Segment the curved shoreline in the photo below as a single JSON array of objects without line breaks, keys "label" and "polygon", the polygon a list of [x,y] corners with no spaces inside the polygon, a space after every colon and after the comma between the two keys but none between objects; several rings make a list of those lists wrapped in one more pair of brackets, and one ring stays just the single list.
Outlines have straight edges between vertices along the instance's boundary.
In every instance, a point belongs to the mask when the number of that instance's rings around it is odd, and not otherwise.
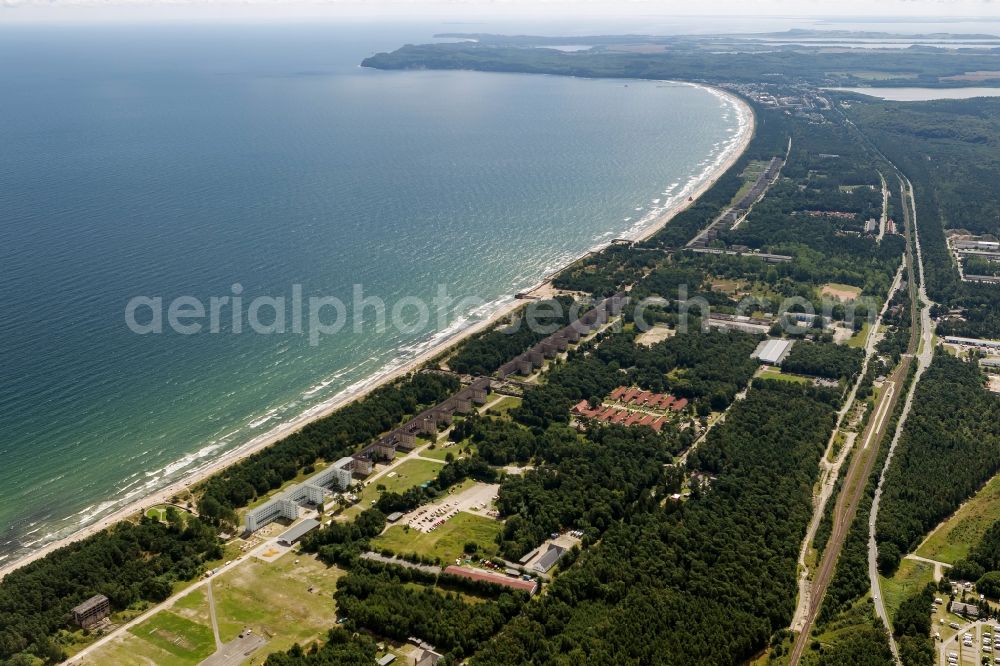
[{"label": "curved shoreline", "polygon": [[[174,495],[270,446],[312,422],[326,417],[349,403],[363,398],[377,388],[407,375],[471,336],[489,328],[524,305],[524,301],[511,298],[509,302],[504,302],[489,316],[432,345],[413,358],[387,373],[385,367],[370,377],[342,391],[328,400],[308,409],[297,417],[223,454],[219,458],[172,483],[124,506],[105,517],[0,566],[0,578],[65,546],[89,537],[116,523],[132,518],[152,505],[166,503]],[[653,236],[677,215],[692,205],[726,173],[744,153],[755,133],[756,119],[751,107],[740,97],[729,91],[709,85],[675,81],[663,81],[700,88],[726,101],[733,106],[737,114],[738,127],[732,141],[717,155],[709,155],[716,160],[675,196],[677,201],[636,224],[627,236],[630,240],[641,241]],[[568,261],[556,271],[525,292],[544,298],[552,293],[552,277],[588,254],[601,250],[610,245],[610,240]]]}]

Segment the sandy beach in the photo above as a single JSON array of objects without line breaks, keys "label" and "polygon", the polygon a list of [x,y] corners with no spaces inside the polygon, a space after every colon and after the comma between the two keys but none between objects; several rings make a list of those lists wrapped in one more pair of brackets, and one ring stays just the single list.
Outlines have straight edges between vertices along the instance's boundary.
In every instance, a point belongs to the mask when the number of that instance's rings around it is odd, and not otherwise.
[{"label": "sandy beach", "polygon": [[[151,506],[166,502],[175,495],[280,440],[311,422],[326,417],[350,402],[362,398],[378,387],[395,380],[417,369],[465,339],[490,327],[524,305],[524,300],[510,300],[487,318],[461,331],[454,336],[427,350],[407,363],[352,394],[338,396],[323,404],[313,408],[294,420],[279,426],[224,455],[180,480],[127,505],[98,521],[0,567],[0,580],[9,573],[69,544],[86,538],[115,523],[135,516]],[[755,122],[752,110],[745,102],[727,91],[706,86],[698,86],[730,100],[737,107],[741,120],[737,136],[708,174],[678,194],[676,203],[659,212],[629,238],[642,241],[652,236],[678,214],[689,207],[717,181],[744,153],[754,134]],[[553,293],[551,282],[546,280],[528,291],[534,297],[545,298]]]}]

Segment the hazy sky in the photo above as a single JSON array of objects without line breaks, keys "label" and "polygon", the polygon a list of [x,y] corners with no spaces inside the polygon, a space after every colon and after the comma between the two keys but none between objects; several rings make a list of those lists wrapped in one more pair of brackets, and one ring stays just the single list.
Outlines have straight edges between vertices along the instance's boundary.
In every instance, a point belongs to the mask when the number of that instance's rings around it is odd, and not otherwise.
[{"label": "hazy sky", "polygon": [[94,15],[154,15],[171,16],[245,13],[251,15],[378,17],[451,17],[455,18],[502,17],[543,17],[562,16],[576,18],[599,17],[686,16],[696,15],[745,16],[780,15],[788,16],[927,17],[1000,17],[1000,0],[785,0],[556,0],[112,0],[0,0],[0,20],[31,17],[70,17]]}]

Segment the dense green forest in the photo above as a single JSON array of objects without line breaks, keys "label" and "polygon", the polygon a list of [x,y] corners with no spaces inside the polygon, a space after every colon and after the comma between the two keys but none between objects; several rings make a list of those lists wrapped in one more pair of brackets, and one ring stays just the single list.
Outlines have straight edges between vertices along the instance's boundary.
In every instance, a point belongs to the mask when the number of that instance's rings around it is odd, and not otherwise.
[{"label": "dense green forest", "polygon": [[737,332],[702,332],[696,329],[646,348],[634,344],[634,332],[608,334],[601,338],[599,346],[585,345],[570,354],[569,362],[557,366],[547,374],[547,383],[525,391],[523,404],[513,412],[516,420],[528,426],[544,427],[551,422],[568,422],[570,406],[583,399],[597,403],[619,385],[635,384],[650,391],[667,392],[692,400],[697,413],[704,414],[725,408],[750,379],[758,364],[749,356],[759,340],[758,336]]},{"label": "dense green forest", "polygon": [[670,493],[680,491],[680,473],[665,473],[665,466],[673,461],[674,448],[663,446],[663,438],[647,428],[631,428],[609,426],[590,429],[582,441],[573,436],[550,437],[551,446],[542,452],[545,463],[523,474],[506,477],[500,488],[497,509],[506,520],[500,541],[501,551],[510,560],[516,561],[539,544],[551,533],[573,528],[582,530],[590,541],[599,538],[602,533],[622,518],[629,507],[658,485],[668,488]]},{"label": "dense green forest", "polygon": [[938,350],[932,363],[917,386],[914,402],[892,464],[887,473],[877,525],[880,565],[883,571],[891,573],[898,564],[899,558],[912,550],[927,532],[950,514],[1000,469],[1000,420],[992,417],[1000,408],[1000,398],[985,389],[982,375],[977,367]]},{"label": "dense green forest", "polygon": [[904,666],[932,666],[935,662],[934,657],[935,643],[930,639],[931,619],[928,610],[932,605],[936,596],[937,588],[933,583],[929,583],[921,590],[903,600],[896,612],[892,622],[893,633],[897,640],[901,660]]},{"label": "dense green forest", "polygon": [[370,630],[379,635],[402,641],[413,635],[422,637],[453,658],[460,659],[475,652],[482,643],[493,636],[520,611],[526,600],[526,594],[505,591],[495,599],[481,599],[474,603],[465,602],[460,594],[411,582],[402,569],[393,566],[378,573],[354,571],[339,580],[335,597],[338,609],[346,617],[349,628]]},{"label": "dense green forest", "polygon": [[645,492],[604,535],[600,542],[583,552],[577,564],[558,577],[542,600],[527,607],[474,659],[477,664],[545,664],[573,662],[640,664],[714,664],[739,662],[763,648],[774,631],[788,623],[794,605],[796,556],[810,513],[810,488],[817,474],[817,464],[833,421],[834,394],[785,383],[757,381],[745,400],[734,405],[725,424],[714,429],[690,461],[691,468],[714,478],[687,503],[664,503]]},{"label": "dense green forest", "polygon": [[864,356],[863,349],[828,343],[823,344],[806,342],[799,342],[794,345],[788,356],[782,364],[782,368],[790,372],[812,375],[837,380],[852,381],[860,372]]},{"label": "dense green forest", "polygon": [[159,602],[169,597],[174,582],[185,581],[200,575],[204,561],[222,557],[222,549],[214,530],[196,518],[189,517],[169,525],[148,518],[136,523],[124,522],[52,553],[7,575],[0,587],[0,664],[20,654],[36,656],[51,664],[64,659],[62,648],[53,636],[66,626],[70,609],[95,594],[103,594],[109,598],[114,612],[145,602]]},{"label": "dense green forest", "polygon": [[362,634],[351,635],[344,628],[336,627],[328,632],[322,645],[315,644],[308,649],[304,649],[297,644],[285,652],[271,653],[265,662],[265,666],[371,666],[377,653],[375,641]]},{"label": "dense green forest", "polygon": [[404,46],[391,53],[379,53],[364,60],[362,66],[384,69],[468,69],[486,71],[557,74],[590,77],[663,79],[726,82],[810,83],[817,85],[867,85],[872,81],[851,72],[881,72],[879,85],[936,86],[961,85],[946,78],[972,71],[996,71],[995,58],[992,54],[949,50],[949,57],[942,57],[941,50],[932,48],[884,49],[849,49],[835,51],[804,47],[768,49],[764,51],[731,45],[714,51],[691,46],[689,41],[678,41],[675,46],[657,53],[617,52],[606,49],[569,52],[493,43],[479,45],[467,42]]},{"label": "dense green forest", "polygon": [[850,99],[849,115],[875,144],[906,173],[913,183],[918,208],[917,219],[929,295],[942,305],[938,314],[951,307],[965,310],[964,318],[941,321],[938,333],[974,337],[1000,337],[1000,291],[995,286],[961,281],[945,242],[944,229],[962,230],[976,234],[1000,235],[1000,200],[996,196],[996,185],[1000,176],[1000,100],[993,98],[933,101],[919,104],[893,103],[858,97]]}]

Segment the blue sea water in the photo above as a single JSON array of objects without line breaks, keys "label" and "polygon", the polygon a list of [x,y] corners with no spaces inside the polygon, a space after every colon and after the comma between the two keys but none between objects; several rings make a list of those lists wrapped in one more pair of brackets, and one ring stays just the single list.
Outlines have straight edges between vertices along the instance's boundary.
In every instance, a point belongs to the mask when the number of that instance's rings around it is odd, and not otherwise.
[{"label": "blue sea water", "polygon": [[[461,72],[378,72],[357,66],[364,56],[411,41],[427,41],[441,26],[317,26],[146,26],[6,27],[0,33],[0,562],[93,521],[314,407],[369,380],[488,313],[575,256],[628,232],[710,166],[736,134],[737,114],[730,104],[707,90],[671,84]],[[486,305],[449,309],[447,321],[417,332],[350,328],[313,346],[303,334],[134,334],[126,325],[125,306],[133,297],[230,296],[238,282],[243,298],[291,296],[295,284],[308,296],[335,296],[350,304],[355,285],[391,304],[408,295],[430,300],[444,284],[453,297],[476,296]]]}]

